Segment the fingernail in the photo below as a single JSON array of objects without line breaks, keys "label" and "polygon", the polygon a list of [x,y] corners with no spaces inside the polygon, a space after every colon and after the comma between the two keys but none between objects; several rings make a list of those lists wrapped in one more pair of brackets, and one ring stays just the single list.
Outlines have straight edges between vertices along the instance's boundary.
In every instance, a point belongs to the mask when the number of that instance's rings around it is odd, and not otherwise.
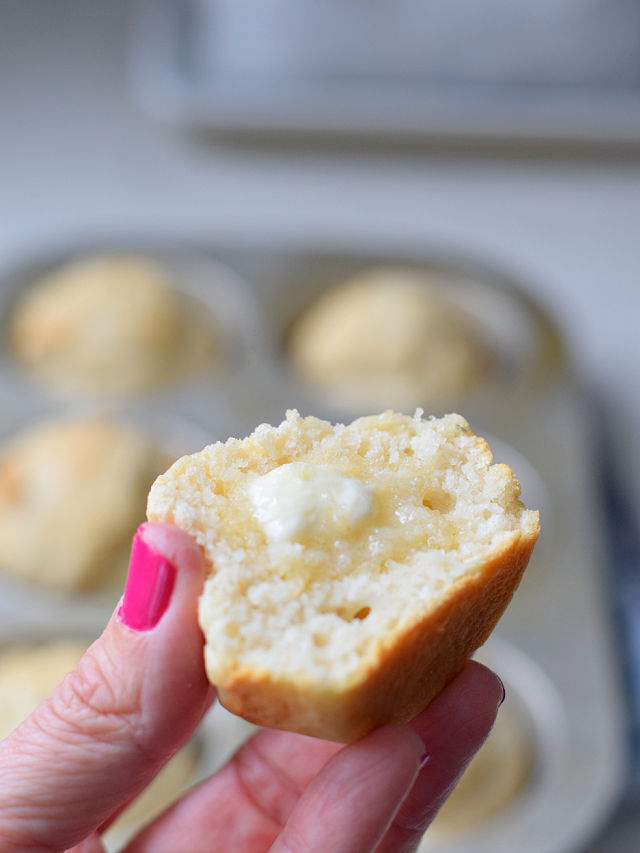
[{"label": "fingernail", "polygon": [[429,760],[430,756],[429,752],[424,752],[421,758],[419,766],[419,770],[422,770]]},{"label": "fingernail", "polygon": [[137,630],[144,631],[152,629],[158,622],[167,608],[170,600],[175,580],[175,569],[167,559],[156,551],[143,539],[140,527],[133,540],[129,570],[122,603],[118,613],[120,620],[129,627]]}]

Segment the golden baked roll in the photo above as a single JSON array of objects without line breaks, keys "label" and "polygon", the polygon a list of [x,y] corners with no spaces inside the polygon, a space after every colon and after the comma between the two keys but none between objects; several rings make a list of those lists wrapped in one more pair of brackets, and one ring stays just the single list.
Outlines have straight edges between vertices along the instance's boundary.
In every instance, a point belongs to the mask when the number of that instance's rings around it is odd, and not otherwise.
[{"label": "golden baked roll", "polygon": [[22,645],[9,646],[0,653],[0,739],[4,738],[26,718],[43,701],[51,694],[66,674],[76,667],[88,644],[75,640],[59,640],[54,642],[37,645]]},{"label": "golden baked roll", "polygon": [[195,455],[183,457],[155,481],[148,499],[148,519],[173,523],[193,535],[204,551],[210,570],[200,601],[199,618],[206,640],[206,671],[224,706],[253,723],[347,742],[384,723],[409,719],[421,710],[462,667],[471,653],[484,642],[516,589],[539,532],[538,514],[522,506],[518,481],[506,465],[493,465],[489,447],[458,414],[430,420],[388,412],[338,426],[291,410],[279,427],[260,425],[249,438],[211,445]]},{"label": "golden baked roll", "polygon": [[486,371],[490,361],[488,349],[471,317],[446,298],[425,273],[403,268],[379,268],[366,271],[322,294],[293,325],[289,338],[289,352],[294,366],[300,377],[339,403],[353,407],[375,408],[391,404],[399,408],[434,405],[455,399],[477,383]]},{"label": "golden baked roll", "polygon": [[9,330],[11,347],[16,358],[47,384],[70,392],[130,392],[163,385],[186,376],[214,357],[217,344],[213,318],[194,308],[185,296],[176,290],[164,268],[153,260],[131,255],[101,255],[80,259],[63,266],[25,290],[14,309]]},{"label": "golden baked roll", "polygon": [[144,433],[109,418],[95,416],[42,422],[17,435],[0,448],[0,569],[28,582],[68,590],[92,589],[123,583],[132,536],[144,516],[147,492],[156,475],[168,465],[169,457]]}]

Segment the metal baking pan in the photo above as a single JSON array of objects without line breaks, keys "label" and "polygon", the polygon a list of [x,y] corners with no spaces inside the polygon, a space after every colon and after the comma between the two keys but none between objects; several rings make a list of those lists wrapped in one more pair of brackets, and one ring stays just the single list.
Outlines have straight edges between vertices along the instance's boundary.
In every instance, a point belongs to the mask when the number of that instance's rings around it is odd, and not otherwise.
[{"label": "metal baking pan", "polygon": [[[163,413],[191,425],[204,441],[245,435],[261,422],[279,423],[287,407],[341,421],[357,415],[319,396],[296,375],[287,359],[286,340],[291,323],[323,290],[368,267],[401,265],[432,272],[471,313],[498,349],[500,369],[476,389],[452,402],[479,433],[489,435],[497,460],[512,463],[522,482],[525,502],[541,509],[542,533],[524,581],[488,646],[488,655],[528,715],[536,746],[535,772],[529,784],[504,812],[458,837],[435,841],[430,848],[444,853],[518,851],[526,853],[567,853],[578,850],[596,832],[620,797],[627,777],[625,729],[626,718],[606,575],[607,556],[603,541],[603,520],[597,500],[595,441],[589,427],[589,410],[573,376],[557,327],[516,281],[471,259],[431,251],[409,255],[291,250],[284,246],[252,247],[228,245],[195,247],[162,239],[156,241],[115,240],[67,247],[3,271],[0,313],[5,323],[17,291],[60,263],[86,253],[135,252],[165,263],[179,286],[196,292],[222,319],[234,356],[223,370],[205,372],[182,384],[137,396],[133,409]],[[37,417],[60,399],[29,379],[4,348],[0,365],[0,400],[4,400],[2,432],[24,419]],[[31,594],[2,588],[4,630],[24,622]],[[84,611],[83,621],[97,627],[106,610]],[[227,283],[218,289],[216,273]],[[45,619],[42,607],[33,619]],[[199,270],[192,281],[188,270]]]},{"label": "metal baking pan", "polygon": [[391,140],[549,144],[637,146],[640,141],[640,82],[633,58],[638,50],[638,13],[633,4],[577,2],[514,7],[505,0],[457,5],[454,13],[446,2],[426,4],[411,0],[390,4],[322,4],[292,0],[272,0],[258,4],[229,0],[146,0],[137,4],[131,35],[131,78],[138,101],[154,116],[181,127],[256,138],[275,136],[324,138],[339,136]]}]

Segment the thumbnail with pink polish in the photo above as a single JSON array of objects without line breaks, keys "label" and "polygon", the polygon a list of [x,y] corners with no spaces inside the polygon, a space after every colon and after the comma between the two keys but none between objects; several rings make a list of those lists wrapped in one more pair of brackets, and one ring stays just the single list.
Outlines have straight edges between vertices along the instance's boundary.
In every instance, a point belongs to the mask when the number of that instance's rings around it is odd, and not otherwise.
[{"label": "thumbnail with pink polish", "polygon": [[144,541],[139,531],[134,538],[128,575],[123,600],[119,614],[121,621],[128,626],[137,630],[150,630],[157,624],[169,604],[175,580],[175,570],[171,563]]}]

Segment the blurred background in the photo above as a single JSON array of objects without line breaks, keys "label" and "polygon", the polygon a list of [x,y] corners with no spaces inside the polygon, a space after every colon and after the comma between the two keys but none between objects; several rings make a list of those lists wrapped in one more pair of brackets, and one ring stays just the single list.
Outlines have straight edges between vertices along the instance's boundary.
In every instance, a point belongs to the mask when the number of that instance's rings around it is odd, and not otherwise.
[{"label": "blurred background", "polygon": [[[60,671],[99,629],[118,596],[132,528],[142,519],[148,485],[174,456],[283,417],[286,407],[341,420],[389,406],[432,413],[459,410],[521,477],[525,501],[541,509],[543,534],[523,586],[485,654],[508,684],[504,719],[424,850],[626,853],[638,848],[640,789],[640,240],[640,6],[633,0],[458,1],[378,0],[163,0],[133,4],[124,0],[4,0],[0,6],[0,307],[3,335],[0,364],[0,714],[25,671],[41,691],[42,671],[52,672],[58,639]],[[166,784],[172,793],[222,759],[223,744],[246,734],[222,715]]]}]

